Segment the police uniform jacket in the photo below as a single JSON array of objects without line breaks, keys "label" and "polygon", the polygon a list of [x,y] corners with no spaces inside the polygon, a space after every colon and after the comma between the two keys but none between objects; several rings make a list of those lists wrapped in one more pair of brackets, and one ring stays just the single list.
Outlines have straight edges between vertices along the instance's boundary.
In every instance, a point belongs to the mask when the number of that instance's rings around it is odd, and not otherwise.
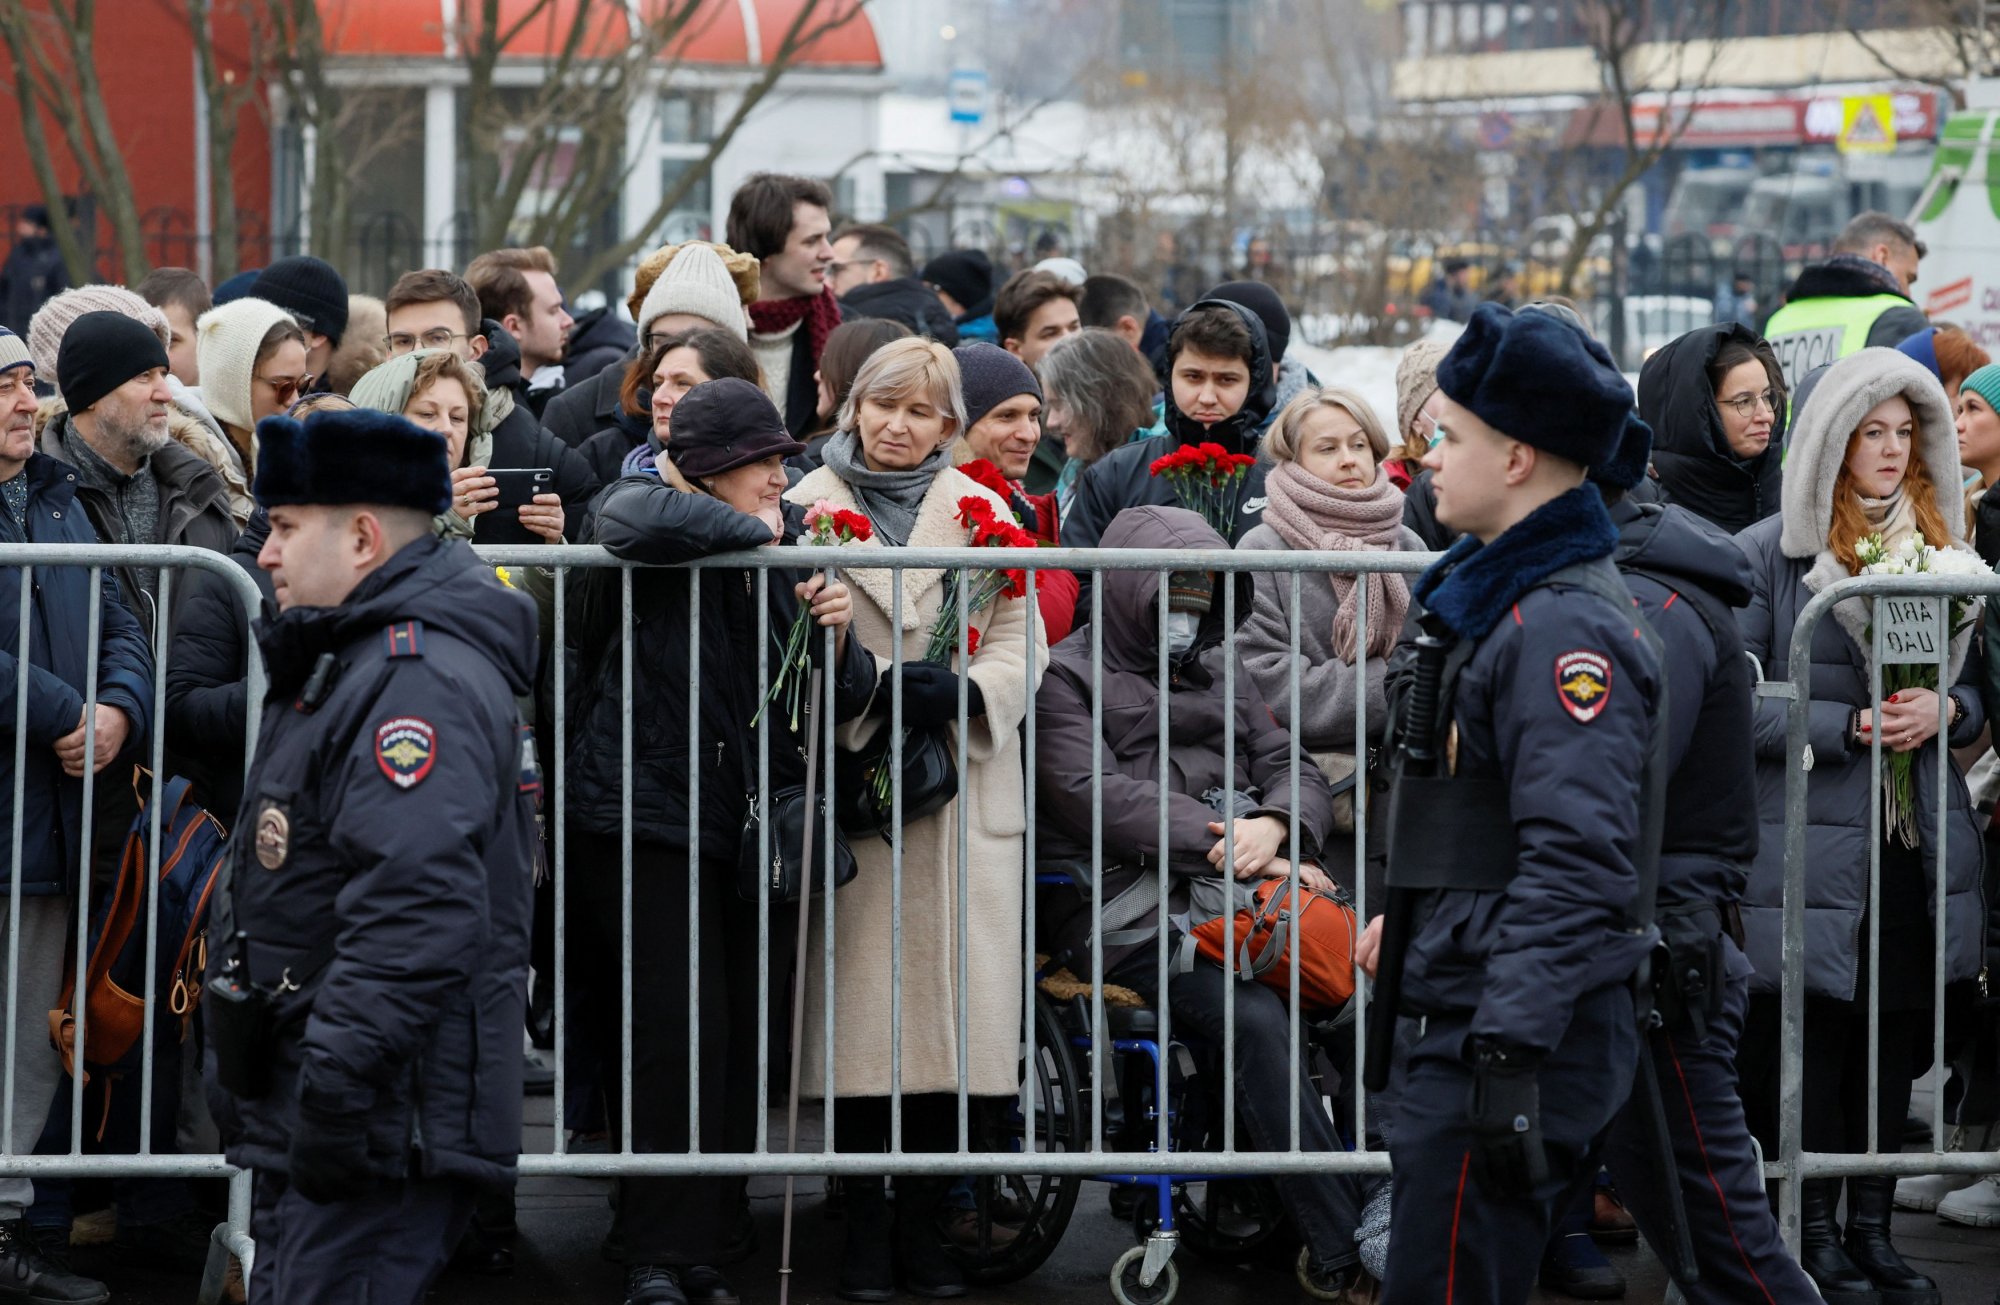
[{"label": "police uniform jacket", "polygon": [[260,986],[299,985],[276,1000],[278,1027],[271,1090],[257,1100],[236,1100],[211,1082],[210,1096],[232,1163],[283,1172],[302,1086],[331,1109],[367,1115],[370,1157],[380,1177],[452,1176],[493,1183],[510,1182],[521,1136],[523,1026],[538,778],[514,706],[535,672],[535,613],[528,598],[503,588],[465,545],[427,536],[405,546],[337,608],[293,608],[257,631],[270,676],[258,744],[231,844],[228,888],[210,936],[213,955],[228,958],[240,929],[250,977]]},{"label": "police uniform jacket", "polygon": [[1634,611],[1620,610],[1596,592],[1564,581],[1542,582],[1567,565],[1609,556],[1615,538],[1595,488],[1587,484],[1554,500],[1483,548],[1465,539],[1434,570],[1450,579],[1419,587],[1431,617],[1476,645],[1458,678],[1450,710],[1458,778],[1503,778],[1517,845],[1517,870],[1505,891],[1434,890],[1411,935],[1402,1007],[1419,1013],[1470,1012],[1471,1034],[1547,1051],[1560,1043],[1576,999],[1602,986],[1627,980],[1651,945],[1651,934],[1631,931],[1625,921],[1635,895],[1641,776],[1662,675],[1658,658],[1644,640]]}]

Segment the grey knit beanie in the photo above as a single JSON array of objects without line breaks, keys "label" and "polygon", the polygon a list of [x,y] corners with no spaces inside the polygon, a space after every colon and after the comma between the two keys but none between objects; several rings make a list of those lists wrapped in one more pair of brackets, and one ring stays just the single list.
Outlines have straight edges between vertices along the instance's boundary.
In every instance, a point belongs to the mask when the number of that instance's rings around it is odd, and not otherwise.
[{"label": "grey knit beanie", "polygon": [[642,339],[653,321],[666,314],[688,314],[701,317],[747,343],[747,319],[739,289],[721,258],[707,244],[691,243],[681,247],[650,287],[636,319]]},{"label": "grey knit beanie", "polygon": [[1395,374],[1398,426],[1396,434],[1399,442],[1409,441],[1413,436],[1412,426],[1421,407],[1438,388],[1437,377],[1438,365],[1449,350],[1449,344],[1427,339],[1414,342],[1405,349],[1398,362]]},{"label": "grey knit beanie", "polygon": [[267,333],[278,323],[295,321],[281,307],[260,299],[247,297],[210,310],[196,322],[196,347],[202,401],[219,422],[246,432],[254,429],[253,375],[258,351]]},{"label": "grey knit beanie", "polygon": [[49,299],[31,318],[28,327],[28,348],[34,362],[38,380],[59,386],[58,357],[63,337],[76,319],[86,313],[100,311],[116,312],[140,321],[158,336],[164,349],[171,344],[171,330],[163,311],[124,287],[110,284],[91,284],[67,290]]}]

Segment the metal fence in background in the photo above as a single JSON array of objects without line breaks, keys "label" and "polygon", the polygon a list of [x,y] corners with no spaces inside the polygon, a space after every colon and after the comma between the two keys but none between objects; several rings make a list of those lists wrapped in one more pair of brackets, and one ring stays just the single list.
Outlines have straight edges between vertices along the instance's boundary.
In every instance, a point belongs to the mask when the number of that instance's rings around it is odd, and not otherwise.
[{"label": "metal fence in background", "polygon": [[[1230,1180],[1270,1174],[1385,1173],[1388,1156],[1369,1145],[1371,1101],[1358,1087],[1367,1013],[1358,995],[1335,1020],[1301,1010],[1298,949],[1293,948],[1287,1064],[1257,1067],[1265,1076],[1286,1075],[1289,1145],[1264,1150],[1245,1145],[1237,1112],[1237,985],[1226,985],[1220,1047],[1178,1033],[1166,1001],[1155,1001],[1143,1021],[1107,1001],[1104,947],[1094,946],[1078,990],[1056,991],[1038,955],[1037,898],[1051,869],[1039,856],[1037,787],[1059,781],[1091,790],[1088,878],[1093,882],[1135,850],[1104,844],[1106,583],[1140,572],[1164,588],[1174,570],[1267,577],[1287,600],[1290,649],[1284,687],[1269,703],[1285,721],[1301,717],[1300,596],[1333,574],[1421,570],[1431,555],[1221,551],[783,548],[702,559],[685,567],[686,611],[652,609],[634,581],[660,571],[615,559],[599,547],[482,548],[494,565],[549,568],[554,648],[571,647],[574,585],[616,586],[616,625],[623,789],[619,852],[622,1083],[601,1085],[620,1147],[607,1155],[571,1151],[560,1117],[568,1084],[568,882],[577,872],[569,846],[568,747],[573,676],[604,671],[549,658],[552,740],[544,749],[554,883],[557,1126],[552,1152],[521,1157],[523,1175],[922,1174],[972,1180],[984,1228],[996,1204],[1012,1200],[1044,1238],[1059,1238],[1085,1178],[1173,1176],[1212,1194]],[[882,1009],[853,1013],[826,999],[824,1027],[810,1031],[825,1065],[801,1093],[817,1100],[817,1147],[775,1137],[770,1114],[780,1095],[759,1072],[750,1149],[726,1153],[701,1149],[701,984],[689,984],[689,1150],[667,1155],[632,1150],[632,978],[635,947],[681,947],[682,939],[634,937],[634,879],[679,868],[652,861],[635,836],[632,805],[634,752],[634,630],[645,621],[684,622],[691,670],[685,686],[689,759],[704,755],[703,591],[743,585],[757,608],[755,686],[770,685],[785,631],[771,628],[768,588],[820,567],[853,573],[871,563],[894,574],[890,647],[869,650],[896,665],[917,659],[927,622],[905,611],[902,572],[1024,567],[1022,825],[1020,952],[1020,1027],[973,1027],[965,977],[971,895],[979,888],[968,856],[969,706],[962,680],[951,744],[958,765],[958,800],[948,807],[954,902],[953,1036],[958,1059],[953,1146],[931,1153],[902,1148],[904,992],[936,979],[905,966],[906,888],[900,794],[889,834],[890,952]],[[1798,657],[1785,683],[1760,685],[1761,694],[1788,699],[1782,1143],[1766,1170],[1778,1182],[1786,1236],[1797,1246],[1798,1179],[1813,1175],[2000,1170],[2000,1155],[1876,1152],[1850,1157],[1802,1149],[1804,831],[1811,659]],[[1038,775],[1036,705],[1043,686],[1037,594],[1043,575],[1062,568],[1091,576],[1085,624],[1066,647],[1089,651],[1092,753],[1086,774]],[[223,576],[249,613],[259,610],[257,588],[231,560],[195,549],[0,545],[0,565],[23,573],[17,647],[30,646],[32,568],[90,566],[94,592],[111,566],[162,567],[154,637],[156,730],[148,743],[156,796],[166,755],[165,692],[177,574],[192,569]],[[891,1142],[888,1153],[838,1151],[833,1107],[840,1022],[888,1012]],[[218,1175],[231,1172],[221,1156],[157,1154],[145,1110],[137,1155],[84,1155],[77,1093],[69,1155],[31,1157],[8,1125],[0,1175]],[[769,1066],[785,1044],[771,985],[786,983],[793,915],[770,899],[767,881],[757,904],[758,1066]],[[1352,863],[1326,866],[1367,920],[1370,746],[1382,729],[1359,694],[1351,746],[1356,772]],[[1834,601],[1858,594],[2000,593],[2000,576],[1970,579],[1867,578],[1833,585],[1805,608],[1791,646],[1802,649]],[[1019,1087],[1010,1099],[974,1098],[967,1077],[969,1047],[999,1039],[1018,1048]],[[823,995],[836,992],[842,893],[823,890],[808,901],[820,924],[820,949],[804,961]],[[889,771],[902,774],[906,713],[901,677],[885,674],[868,718],[890,731]],[[1217,585],[1223,631],[1219,689],[1230,699],[1242,686],[1237,585]],[[251,1266],[248,1175],[236,1174],[218,1243]],[[687,853],[690,974],[702,967],[699,876],[704,858],[698,817],[691,817]],[[79,990],[87,967],[91,799],[103,776],[86,786],[85,836],[75,928]],[[27,661],[17,660],[13,854],[20,866]],[[1290,849],[1302,848],[1298,792],[1315,763],[1292,730],[1287,768]],[[752,730],[761,828],[768,838],[772,712]],[[1158,606],[1155,634],[1159,737],[1169,734],[1167,613]],[[1326,1110],[1348,1151],[1301,1149],[1303,1111]],[[1186,870],[1159,856],[1138,864],[1153,881],[1162,922]],[[829,677],[817,720],[824,785],[834,785],[834,688]],[[1166,993],[1178,946],[1165,927],[1149,943],[1157,993]],[[1146,1285],[1167,1269],[1174,1236],[1156,1229],[1146,1238]],[[10,1006],[18,987],[20,875],[14,875],[8,963]],[[1206,1098],[1219,1127],[1203,1138],[1187,1133],[1187,1102]],[[251,644],[248,747],[254,747],[263,674]],[[1170,767],[1163,747],[1158,785],[1160,847],[1167,845]],[[1105,936],[1104,894],[1086,886],[1092,938]],[[699,813],[705,766],[687,765],[688,811]],[[959,587],[955,617],[958,648],[976,619]],[[18,1055],[10,1007],[6,1092],[11,1102]],[[1305,1071],[1319,1069],[1325,1103],[1296,1089]],[[1224,773],[1232,776],[1244,739],[1224,733]],[[218,1298],[223,1260],[213,1259],[202,1300]],[[1224,955],[1236,953],[1236,914],[1224,910]],[[152,992],[147,992],[147,1105],[151,1103]],[[1287,888],[1299,892],[1299,857],[1288,851]],[[1367,646],[1366,604],[1357,609],[1356,646]],[[835,835],[834,802],[828,802],[820,837]],[[1124,1129],[1107,1129],[1113,1101],[1123,1107]],[[1225,861],[1233,860],[1233,826],[1224,821]],[[148,974],[160,944],[148,927]],[[93,682],[100,630],[90,626]]]}]

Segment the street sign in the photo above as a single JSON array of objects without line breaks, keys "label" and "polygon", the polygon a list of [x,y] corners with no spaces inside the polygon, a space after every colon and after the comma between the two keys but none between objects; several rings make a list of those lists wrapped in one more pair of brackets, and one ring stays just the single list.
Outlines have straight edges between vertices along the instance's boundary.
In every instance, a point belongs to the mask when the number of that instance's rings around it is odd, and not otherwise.
[{"label": "street sign", "polygon": [[1897,136],[1893,96],[1887,94],[1844,97],[1842,101],[1842,127],[1837,146],[1841,153],[1887,153],[1896,150]]},{"label": "street sign", "polygon": [[947,86],[947,101],[951,123],[977,126],[982,122],[986,110],[988,94],[988,77],[983,69],[962,68],[953,70],[949,75]]}]

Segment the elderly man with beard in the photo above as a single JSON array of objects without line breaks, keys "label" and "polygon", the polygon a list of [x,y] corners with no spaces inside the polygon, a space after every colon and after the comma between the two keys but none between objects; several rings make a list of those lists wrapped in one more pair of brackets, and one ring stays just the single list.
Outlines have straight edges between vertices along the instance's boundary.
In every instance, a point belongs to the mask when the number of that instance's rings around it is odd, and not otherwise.
[{"label": "elderly man with beard", "polygon": [[[150,327],[121,313],[99,310],[78,316],[63,334],[56,366],[66,410],[52,415],[42,435],[41,451],[76,468],[76,495],[101,540],[106,543],[189,545],[226,553],[237,533],[225,485],[208,463],[169,437],[169,360],[165,349]],[[150,638],[158,586],[157,567],[118,567],[125,596]]]}]

